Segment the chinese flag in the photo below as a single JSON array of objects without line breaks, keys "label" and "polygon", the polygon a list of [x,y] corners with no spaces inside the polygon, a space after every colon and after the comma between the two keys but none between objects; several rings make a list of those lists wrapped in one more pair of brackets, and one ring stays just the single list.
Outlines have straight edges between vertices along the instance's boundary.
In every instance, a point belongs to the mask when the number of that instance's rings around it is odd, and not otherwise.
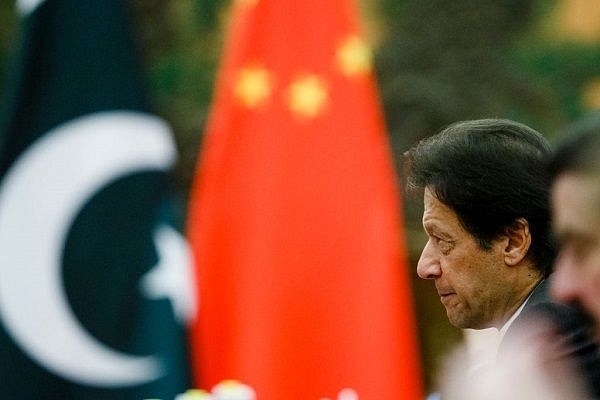
[{"label": "chinese flag", "polygon": [[421,374],[401,221],[399,192],[371,66],[370,53],[357,19],[357,12],[350,0],[248,0],[235,2],[211,115],[191,197],[188,231],[196,259],[200,303],[199,316],[191,331],[196,385],[207,389],[226,379],[235,379],[253,387],[259,400],[379,399],[422,399]]}]

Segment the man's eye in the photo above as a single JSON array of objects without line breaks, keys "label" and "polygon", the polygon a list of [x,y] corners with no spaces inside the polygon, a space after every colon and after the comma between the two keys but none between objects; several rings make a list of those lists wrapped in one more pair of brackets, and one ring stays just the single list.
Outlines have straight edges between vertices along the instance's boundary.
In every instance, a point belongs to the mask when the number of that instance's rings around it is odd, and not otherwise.
[{"label": "man's eye", "polygon": [[445,254],[449,253],[452,248],[452,243],[446,240],[439,238],[436,237],[436,240],[438,247],[443,254]]},{"label": "man's eye", "polygon": [[571,245],[570,248],[574,258],[577,263],[581,263],[586,259],[588,255],[590,250],[590,246],[585,242],[576,242]]},{"label": "man's eye", "polygon": [[570,238],[559,242],[559,250],[562,255],[569,254],[573,258],[574,262],[581,264],[585,262],[586,258],[588,258],[591,252],[595,248],[595,244],[593,241],[586,238]]}]

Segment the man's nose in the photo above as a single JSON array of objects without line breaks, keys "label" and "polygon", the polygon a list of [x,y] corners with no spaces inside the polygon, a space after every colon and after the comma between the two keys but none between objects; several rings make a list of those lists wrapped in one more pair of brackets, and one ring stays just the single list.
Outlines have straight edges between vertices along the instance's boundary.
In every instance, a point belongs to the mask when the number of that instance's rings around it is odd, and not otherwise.
[{"label": "man's nose", "polygon": [[441,274],[440,262],[435,250],[434,250],[430,239],[426,244],[424,248],[418,261],[417,268],[417,273],[420,278],[425,279],[433,279],[440,276]]}]

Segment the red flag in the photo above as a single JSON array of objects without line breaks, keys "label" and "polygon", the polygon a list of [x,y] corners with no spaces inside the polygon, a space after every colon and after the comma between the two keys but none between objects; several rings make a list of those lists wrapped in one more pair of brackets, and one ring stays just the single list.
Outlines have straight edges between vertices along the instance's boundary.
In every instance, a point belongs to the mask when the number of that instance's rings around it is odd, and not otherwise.
[{"label": "red flag", "polygon": [[192,329],[196,384],[206,389],[225,379],[237,379],[255,388],[259,400],[307,399],[422,399],[421,374],[400,213],[401,204],[367,48],[351,0],[248,0],[236,2],[231,16],[233,25],[228,39],[190,205],[189,234],[197,264],[200,299],[199,319]]}]

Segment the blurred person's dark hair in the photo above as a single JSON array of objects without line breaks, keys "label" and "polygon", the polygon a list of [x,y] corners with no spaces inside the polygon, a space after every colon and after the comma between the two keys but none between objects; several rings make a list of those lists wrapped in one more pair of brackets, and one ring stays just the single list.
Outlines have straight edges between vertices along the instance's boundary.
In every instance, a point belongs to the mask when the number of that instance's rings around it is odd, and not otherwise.
[{"label": "blurred person's dark hair", "polygon": [[551,238],[549,200],[550,176],[544,167],[551,152],[550,144],[539,132],[525,125],[505,119],[483,119],[453,123],[437,134],[422,140],[414,147],[405,153],[405,172],[407,176],[407,188],[408,192],[428,187],[440,201],[454,210],[464,228],[474,236],[482,248],[490,249],[492,241],[506,231],[519,217],[527,220],[532,238],[530,254],[538,269],[546,275],[550,273],[555,254],[555,248]]},{"label": "blurred person's dark hair", "polygon": [[558,136],[559,140],[556,150],[549,161],[548,170],[552,178],[555,178],[562,173],[569,172],[573,172],[581,174],[596,174],[600,173],[600,112],[596,112],[588,115],[571,124],[561,131]]}]

